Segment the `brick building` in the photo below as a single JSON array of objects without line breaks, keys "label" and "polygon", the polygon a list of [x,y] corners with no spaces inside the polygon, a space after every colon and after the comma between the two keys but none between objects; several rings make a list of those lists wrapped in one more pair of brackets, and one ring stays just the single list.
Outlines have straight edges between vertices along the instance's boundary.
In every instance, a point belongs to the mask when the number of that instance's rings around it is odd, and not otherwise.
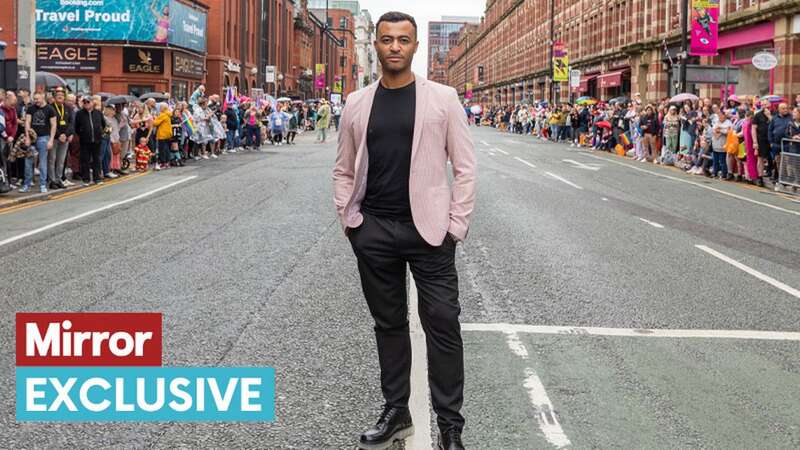
[{"label": "brick building", "polygon": [[[331,85],[331,93],[339,90],[336,83],[341,83],[341,92],[344,98],[358,88],[358,67],[356,61],[355,17],[358,13],[354,14],[350,8],[330,8],[326,9],[312,9],[311,13],[321,20],[325,20],[327,11],[327,22],[328,28],[342,44],[338,52],[338,57],[333,66],[333,70],[330,71],[333,76],[333,81]],[[351,2],[356,4],[356,9],[358,2]]]},{"label": "brick building", "polygon": [[[104,92],[139,95],[149,92],[170,92],[176,98],[185,98],[204,78],[208,3],[204,0],[156,0],[139,10],[132,9],[133,2],[111,3],[100,6],[102,12],[129,12],[129,23],[106,23],[85,25],[85,12],[94,6],[64,6],[54,1],[38,3],[36,61],[37,70],[56,73],[66,80],[71,90],[77,92]],[[0,38],[9,44],[5,54],[3,87],[16,88],[17,0],[0,0],[0,10],[7,12],[0,19]],[[64,22],[51,15],[57,12],[67,12]]]},{"label": "brick building", "polygon": [[[462,38],[452,51],[448,71],[448,82],[464,94],[466,80],[474,84],[475,99],[485,104],[505,104],[525,99],[568,99],[570,93],[566,82],[551,86],[550,65],[550,41],[562,40],[568,51],[571,68],[582,70],[581,85],[572,91],[574,95],[590,95],[605,99],[638,92],[647,100],[656,100],[674,92],[670,61],[674,62],[680,48],[680,0],[487,0],[485,17],[476,36]],[[729,92],[748,95],[772,93],[787,96],[800,92],[800,3],[795,0],[721,0],[719,56],[711,58],[692,58],[689,62],[704,64],[726,64],[737,67],[741,70],[740,84],[729,86]],[[779,66],[769,71],[758,71],[750,62],[753,53],[765,49],[776,51],[779,56]],[[689,87],[700,95],[722,98],[722,85],[699,84]]]},{"label": "brick building", "polygon": [[442,21],[430,21],[428,25],[428,71],[427,78],[433,81],[441,83],[447,83],[447,55],[451,47],[457,46],[459,33],[468,23],[475,24],[479,22],[481,18],[473,17],[442,17]]},{"label": "brick building", "polygon": [[[318,17],[310,13],[307,7],[307,0],[300,0],[301,6],[295,15],[294,24],[295,29],[294,50],[292,57],[292,70],[298,74],[297,91],[288,93],[302,99],[325,97],[328,90],[315,88],[313,81],[316,63],[323,63],[328,67],[333,67],[337,64],[340,50],[337,37],[325,25]],[[326,70],[326,85],[329,90],[332,85],[333,75]]]}]

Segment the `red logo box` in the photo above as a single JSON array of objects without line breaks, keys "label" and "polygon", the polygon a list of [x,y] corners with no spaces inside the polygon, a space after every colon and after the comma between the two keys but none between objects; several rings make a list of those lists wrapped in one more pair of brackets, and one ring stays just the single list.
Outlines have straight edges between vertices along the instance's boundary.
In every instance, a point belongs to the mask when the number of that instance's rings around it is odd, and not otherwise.
[{"label": "red logo box", "polygon": [[162,366],[162,313],[16,313],[16,366]]}]

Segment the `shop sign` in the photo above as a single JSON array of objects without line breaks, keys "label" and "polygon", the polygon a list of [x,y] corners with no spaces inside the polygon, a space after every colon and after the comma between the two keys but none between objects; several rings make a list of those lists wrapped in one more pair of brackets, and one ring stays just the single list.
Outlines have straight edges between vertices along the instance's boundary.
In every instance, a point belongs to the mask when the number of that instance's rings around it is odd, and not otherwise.
[{"label": "shop sign", "polygon": [[617,69],[626,68],[630,66],[629,58],[627,56],[625,57],[610,61],[608,64],[608,69],[611,70]]},{"label": "shop sign", "polygon": [[228,61],[225,66],[227,72],[240,73],[241,71],[241,66],[237,63],[233,62],[232,60],[228,60]]},{"label": "shop sign", "polygon": [[778,59],[775,54],[770,52],[762,51],[755,54],[752,59],[752,63],[757,69],[767,71],[775,68],[778,64]]},{"label": "shop sign", "polygon": [[37,70],[48,71],[73,72],[98,72],[100,69],[101,53],[101,48],[94,46],[64,45],[58,45],[38,44],[36,50],[36,64]]},{"label": "shop sign", "polygon": [[172,72],[174,76],[198,79],[202,79],[205,71],[205,63],[204,58],[172,50]]},{"label": "shop sign", "polygon": [[[729,85],[738,84],[740,69],[736,67],[732,67],[703,65],[687,65],[687,82],[698,84],[725,84]],[[680,66],[673,66],[673,79],[680,79]]]},{"label": "shop sign", "polygon": [[132,47],[123,47],[123,72],[128,73],[164,74],[164,51],[161,49],[155,49]]}]

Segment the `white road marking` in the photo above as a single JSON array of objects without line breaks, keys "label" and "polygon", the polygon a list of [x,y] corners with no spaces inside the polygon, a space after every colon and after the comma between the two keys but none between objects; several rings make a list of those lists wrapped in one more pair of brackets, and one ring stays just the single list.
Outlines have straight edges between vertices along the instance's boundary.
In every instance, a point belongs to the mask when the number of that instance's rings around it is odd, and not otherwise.
[{"label": "white road marking", "polygon": [[640,218],[641,221],[646,223],[656,228],[663,229],[664,227],[664,226],[655,222],[653,222],[643,218]]},{"label": "white road marking", "polygon": [[630,337],[665,338],[705,338],[728,339],[761,340],[794,341],[800,341],[800,332],[763,331],[743,330],[704,330],[698,329],[694,330],[688,329],[683,330],[675,329],[640,329],[589,327],[534,325],[499,323],[461,323],[461,331],[482,332],[520,333],[591,336]]},{"label": "white road marking", "polygon": [[528,354],[527,349],[521,341],[517,333],[508,333],[506,337],[507,337],[507,344],[510,349],[518,356],[523,359],[528,359]]},{"label": "white road marking", "polygon": [[36,229],[0,241],[0,247],[40,233],[60,226],[69,223],[76,221],[94,214],[145,198],[159,192],[191,180],[198,176],[190,176],[169,184],[118,202],[112,203],[102,207],[88,211],[66,219],[60,220]]},{"label": "white road marking", "polygon": [[695,245],[695,247],[753,276],[789,294],[799,299],[800,299],[800,291],[754,269],[723,254],[704,245]]},{"label": "white road marking", "polygon": [[503,150],[499,148],[494,147],[496,148],[493,149],[505,155],[509,155],[509,153],[508,152]]},{"label": "white road marking", "polygon": [[418,295],[413,276],[409,274],[409,325],[412,350],[412,364],[410,380],[411,386],[411,393],[409,403],[409,407],[415,427],[415,434],[405,442],[408,450],[432,450],[433,446],[430,427],[431,421],[431,416],[429,400],[429,388],[427,368],[427,355],[425,334],[420,321],[418,311]]},{"label": "white road marking", "polygon": [[602,200],[603,201],[607,201],[605,202],[609,201],[608,198],[603,197]]},{"label": "white road marking", "polygon": [[747,197],[732,193],[706,185],[691,181],[655,172],[628,164],[597,156],[593,154],[587,154],[586,156],[631,168],[635,170],[671,180],[689,184],[698,187],[716,192],[724,195],[755,204],[791,214],[800,216],[800,211],[795,211],[787,209],[767,203],[751,199]]},{"label": "white road marking", "polygon": [[564,432],[559,422],[555,413],[554,408],[540,379],[532,369],[526,368],[526,378],[524,386],[528,391],[529,398],[537,413],[537,421],[546,439],[557,448],[563,448],[572,444]]},{"label": "white road marking", "polygon": [[[523,385],[528,392],[529,398],[536,414],[536,418],[538,425],[546,440],[558,448],[569,446],[571,443],[565,434],[559,422],[552,403],[543,384],[532,368],[526,366],[525,371],[526,378]],[[519,335],[515,332],[509,332],[507,335],[507,343],[509,348],[518,356],[524,360],[528,360],[528,352],[526,348],[519,338]]]},{"label": "white road marking", "polygon": [[485,140],[481,140],[481,143],[486,146],[490,146],[490,144],[488,144]]},{"label": "white road marking", "polygon": [[522,163],[527,165],[532,168],[536,168],[537,167],[533,164],[525,160],[518,157],[514,157],[514,159]]},{"label": "white road marking", "polygon": [[497,155],[493,152],[492,152],[487,153],[491,156],[495,156]]},{"label": "white road marking", "polygon": [[566,162],[572,164],[577,168],[582,169],[594,171],[600,171],[600,166],[588,165],[569,159],[564,159],[563,162]]},{"label": "white road marking", "polygon": [[550,172],[546,172],[547,175],[564,183],[573,187],[577,189],[582,190],[583,188],[571,182],[560,176]]}]

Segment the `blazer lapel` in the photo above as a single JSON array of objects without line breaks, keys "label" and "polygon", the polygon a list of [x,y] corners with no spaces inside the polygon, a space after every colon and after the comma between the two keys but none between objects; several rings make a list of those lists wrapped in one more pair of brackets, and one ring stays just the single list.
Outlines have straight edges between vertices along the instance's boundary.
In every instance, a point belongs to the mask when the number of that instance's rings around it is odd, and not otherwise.
[{"label": "blazer lapel", "polygon": [[418,149],[424,124],[424,122],[427,110],[427,103],[429,96],[427,83],[426,79],[415,74],[415,89],[416,93],[415,116],[415,123],[414,128],[411,161],[413,162],[416,153]]}]

